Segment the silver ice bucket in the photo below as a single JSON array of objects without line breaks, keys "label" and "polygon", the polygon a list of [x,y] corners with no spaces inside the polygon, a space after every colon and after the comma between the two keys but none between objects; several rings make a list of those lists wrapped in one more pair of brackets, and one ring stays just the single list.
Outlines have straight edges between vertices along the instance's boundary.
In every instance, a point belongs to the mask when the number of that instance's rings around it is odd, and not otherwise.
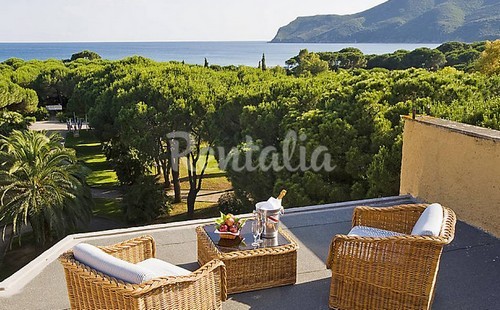
[{"label": "silver ice bucket", "polygon": [[278,234],[279,224],[281,215],[284,214],[284,209],[280,206],[276,208],[268,202],[258,202],[256,205],[256,209],[259,219],[263,222],[264,228],[262,235],[263,238],[270,239],[277,238]]}]

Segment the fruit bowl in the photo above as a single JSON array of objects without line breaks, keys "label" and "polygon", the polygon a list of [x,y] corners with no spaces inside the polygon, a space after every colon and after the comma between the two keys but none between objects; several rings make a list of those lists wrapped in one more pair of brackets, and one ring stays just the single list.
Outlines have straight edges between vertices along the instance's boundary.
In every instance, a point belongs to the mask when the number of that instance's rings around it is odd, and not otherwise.
[{"label": "fruit bowl", "polygon": [[229,213],[225,214],[221,212],[221,216],[215,220],[215,227],[216,229],[214,233],[219,234],[220,238],[225,239],[234,239],[239,236],[242,228],[247,220],[240,219]]},{"label": "fruit bowl", "polygon": [[221,239],[229,239],[233,240],[237,238],[240,234],[241,230],[236,233],[228,232],[220,232],[219,230],[215,230],[215,233],[219,235]]}]

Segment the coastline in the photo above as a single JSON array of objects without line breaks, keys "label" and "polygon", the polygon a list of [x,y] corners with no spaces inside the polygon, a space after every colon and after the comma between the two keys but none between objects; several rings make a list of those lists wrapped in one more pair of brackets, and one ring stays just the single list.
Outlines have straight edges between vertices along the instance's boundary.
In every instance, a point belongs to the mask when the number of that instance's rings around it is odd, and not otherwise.
[{"label": "coastline", "polygon": [[95,51],[105,59],[116,60],[138,55],[157,61],[182,61],[192,64],[203,64],[205,58],[212,64],[224,66],[229,65],[243,65],[256,67],[263,54],[265,54],[267,64],[271,66],[284,65],[285,61],[294,56],[302,49],[307,49],[314,52],[327,51],[337,51],[346,47],[357,47],[366,54],[383,54],[402,49],[412,50],[419,47],[435,48],[439,44],[409,43],[280,43],[272,43],[264,41],[168,41],[166,42],[54,42],[38,43],[34,42],[0,43],[0,62],[14,57],[25,60],[68,59],[73,54],[85,50]]}]

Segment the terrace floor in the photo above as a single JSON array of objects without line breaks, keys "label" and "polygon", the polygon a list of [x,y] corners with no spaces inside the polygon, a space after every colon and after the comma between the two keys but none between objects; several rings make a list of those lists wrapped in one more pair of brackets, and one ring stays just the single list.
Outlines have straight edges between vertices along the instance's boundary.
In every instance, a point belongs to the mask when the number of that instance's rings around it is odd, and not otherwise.
[{"label": "terrace floor", "polygon": [[[347,233],[351,225],[351,217],[354,206],[361,205],[385,206],[416,202],[411,196],[402,196],[291,209],[283,217],[282,224],[298,241],[300,248],[298,252],[298,277],[295,285],[231,295],[223,305],[223,309],[328,309],[328,298],[330,271],[326,269],[324,262],[326,258],[330,241],[335,234]],[[151,234],[157,242],[157,257],[191,270],[197,269],[195,226],[212,221],[202,220],[74,235],[66,238],[10,278],[0,283],[0,309],[69,309],[63,272],[62,268],[56,259],[59,254],[70,248],[75,244],[83,241],[98,245],[108,245],[140,235]],[[498,239],[459,220],[457,224],[455,240],[445,248],[441,262],[433,309],[498,309],[500,290],[500,243]]]}]

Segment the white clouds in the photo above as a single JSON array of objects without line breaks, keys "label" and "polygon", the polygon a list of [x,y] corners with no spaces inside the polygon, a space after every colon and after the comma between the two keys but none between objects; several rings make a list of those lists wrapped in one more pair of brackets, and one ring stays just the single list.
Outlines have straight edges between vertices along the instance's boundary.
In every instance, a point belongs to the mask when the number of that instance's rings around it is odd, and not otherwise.
[{"label": "white clouds", "polygon": [[1,0],[0,11],[0,42],[41,41],[195,41],[240,40],[244,41],[255,40],[270,40],[279,28],[299,16],[322,14],[347,14],[360,11],[386,1],[382,0],[268,0],[135,0],[19,0],[15,1]]}]

